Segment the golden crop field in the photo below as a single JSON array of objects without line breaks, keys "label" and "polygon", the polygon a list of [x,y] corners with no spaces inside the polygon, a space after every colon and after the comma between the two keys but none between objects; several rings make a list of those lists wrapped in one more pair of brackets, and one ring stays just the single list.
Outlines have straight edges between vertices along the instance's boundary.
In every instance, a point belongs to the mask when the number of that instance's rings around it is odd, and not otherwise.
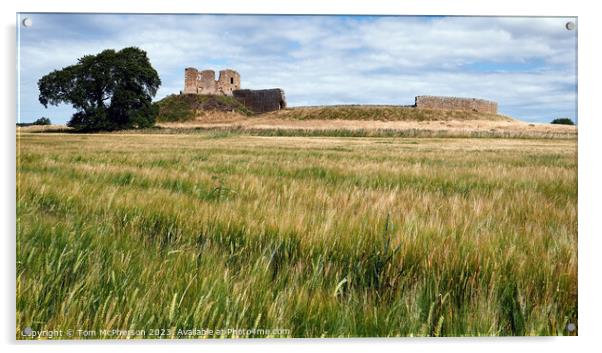
[{"label": "golden crop field", "polygon": [[268,137],[203,132],[191,134],[21,134],[17,140],[17,330],[82,329],[97,332],[92,338],[112,338],[101,330],[132,330],[122,337],[186,337],[178,330],[240,328],[202,337],[329,337],[497,335],[566,335],[568,323],[577,323],[577,139]]}]

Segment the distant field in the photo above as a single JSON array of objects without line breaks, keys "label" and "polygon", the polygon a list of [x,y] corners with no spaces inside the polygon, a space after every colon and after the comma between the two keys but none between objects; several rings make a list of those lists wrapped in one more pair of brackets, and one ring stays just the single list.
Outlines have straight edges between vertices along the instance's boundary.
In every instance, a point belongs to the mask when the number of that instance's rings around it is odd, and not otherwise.
[{"label": "distant field", "polygon": [[[577,126],[524,122],[502,115],[463,111],[418,109],[405,106],[356,105],[338,106],[298,107],[256,115],[242,109],[240,103],[232,97],[193,95],[171,95],[156,103],[160,111],[155,128],[139,131],[126,131],[120,133],[154,133],[169,134],[214,133],[239,135],[329,137],[429,137],[438,138],[457,137],[500,138],[557,138],[573,139],[577,138]],[[69,132],[70,128],[62,125],[18,127],[19,132]]]},{"label": "distant field", "polygon": [[210,114],[187,122],[179,122],[157,123],[164,131],[153,131],[157,133],[190,133],[196,130],[230,132],[237,134],[244,134],[270,136],[318,136],[341,137],[471,137],[498,138],[559,138],[576,139],[578,129],[574,126],[545,124],[531,124],[514,120],[481,120],[395,121],[361,120],[311,120],[288,118],[284,119],[269,115],[249,118],[243,118],[233,115]]},{"label": "distant field", "polygon": [[167,337],[179,337],[176,329],[287,329],[281,333],[225,333],[222,337],[310,337],[500,335],[565,335],[567,323],[577,323],[577,139],[531,139],[267,137],[200,132],[193,134],[21,134],[17,141],[17,332],[28,326],[35,330],[80,328],[88,330],[148,330],[169,329]]}]

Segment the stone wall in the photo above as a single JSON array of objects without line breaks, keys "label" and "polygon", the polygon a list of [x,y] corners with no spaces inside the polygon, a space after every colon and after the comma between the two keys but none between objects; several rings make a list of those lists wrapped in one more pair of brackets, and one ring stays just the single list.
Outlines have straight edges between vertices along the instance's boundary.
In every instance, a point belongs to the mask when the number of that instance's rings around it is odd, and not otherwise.
[{"label": "stone wall", "polygon": [[246,89],[233,90],[234,97],[240,101],[249,109],[255,113],[261,113],[278,110],[286,108],[286,100],[283,89],[276,88],[274,89],[254,90]]},{"label": "stone wall", "polygon": [[471,98],[450,97],[428,96],[417,96],[415,99],[415,107],[425,109],[441,109],[450,110],[471,111],[497,114],[497,103],[495,102],[481,99]]},{"label": "stone wall", "polygon": [[212,70],[204,70],[199,73],[197,80],[197,89],[196,94],[216,94],[216,89],[215,72]]},{"label": "stone wall", "polygon": [[196,94],[197,92],[197,87],[198,75],[199,73],[197,69],[190,67],[185,69],[185,80],[184,89],[183,93],[188,94]]}]

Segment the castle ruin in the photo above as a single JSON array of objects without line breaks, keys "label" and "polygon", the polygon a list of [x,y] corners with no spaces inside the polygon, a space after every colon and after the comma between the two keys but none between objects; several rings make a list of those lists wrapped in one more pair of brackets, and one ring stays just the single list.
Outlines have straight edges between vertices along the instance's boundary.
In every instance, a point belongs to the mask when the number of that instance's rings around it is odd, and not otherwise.
[{"label": "castle ruin", "polygon": [[[227,69],[219,71],[219,77],[215,81],[215,70],[204,70],[200,71],[192,67],[187,67],[185,71],[185,78],[183,94],[221,95],[234,97],[254,113],[263,113],[283,109],[287,107],[284,91],[279,88],[255,90],[247,89],[241,89],[241,82],[240,75],[236,70]],[[496,102],[474,98],[449,97],[437,96],[416,96],[414,105],[409,107],[421,109],[436,109],[445,110],[468,111],[484,113],[497,114],[498,106]]]},{"label": "castle ruin", "polygon": [[241,89],[241,82],[239,73],[231,69],[227,69],[219,71],[219,78],[215,81],[215,72],[212,70],[204,70],[200,71],[192,67],[185,68],[185,78],[183,94],[223,95],[228,96],[232,96],[238,100],[250,110],[256,113],[263,113],[282,109],[286,108],[286,101],[284,91],[280,88],[256,90],[246,89]]}]

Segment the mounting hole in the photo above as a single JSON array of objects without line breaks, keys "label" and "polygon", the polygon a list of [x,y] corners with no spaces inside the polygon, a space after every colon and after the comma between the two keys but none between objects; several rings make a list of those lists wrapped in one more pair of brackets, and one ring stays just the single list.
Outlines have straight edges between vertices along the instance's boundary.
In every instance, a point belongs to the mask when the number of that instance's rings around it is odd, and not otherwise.
[{"label": "mounting hole", "polygon": [[572,21],[570,21],[565,24],[565,28],[570,31],[575,29],[575,23]]}]

